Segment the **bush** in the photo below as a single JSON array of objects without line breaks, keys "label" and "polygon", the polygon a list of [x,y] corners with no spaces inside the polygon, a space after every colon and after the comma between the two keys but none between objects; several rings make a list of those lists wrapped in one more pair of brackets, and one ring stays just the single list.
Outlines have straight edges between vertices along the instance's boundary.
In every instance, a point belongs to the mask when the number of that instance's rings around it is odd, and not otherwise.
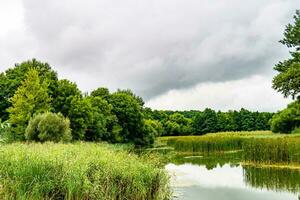
[{"label": "bush", "polygon": [[280,112],[274,115],[271,121],[271,130],[276,133],[278,132],[281,133],[291,133],[296,127],[300,126],[300,102],[296,101],[288,105],[288,107]]},{"label": "bush", "polygon": [[47,112],[48,113],[39,114],[35,116],[30,120],[28,125],[26,129],[25,136],[27,140],[39,141],[41,142],[50,141],[57,142],[62,141],[66,142],[71,140],[71,134],[70,123],[69,119],[65,118],[64,118],[62,114],[58,114]]}]

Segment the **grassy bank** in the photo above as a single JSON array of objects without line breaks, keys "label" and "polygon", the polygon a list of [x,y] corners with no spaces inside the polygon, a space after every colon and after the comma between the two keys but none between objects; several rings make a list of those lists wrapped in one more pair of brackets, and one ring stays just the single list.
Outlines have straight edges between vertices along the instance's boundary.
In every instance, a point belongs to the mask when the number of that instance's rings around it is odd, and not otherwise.
[{"label": "grassy bank", "polygon": [[250,138],[267,138],[273,136],[272,132],[264,131],[258,131],[256,132],[230,132],[216,133],[208,134],[201,136],[178,136],[162,137],[158,139],[158,143],[173,147],[177,151],[181,152],[194,153],[200,152],[203,153],[220,152],[225,151],[240,150],[242,149],[243,141]]},{"label": "grassy bank", "polygon": [[188,154],[201,154],[222,153],[230,151],[241,151],[242,153],[243,160],[248,162],[268,164],[293,164],[300,165],[300,134],[292,135],[286,135],[276,134],[266,131],[257,131],[255,132],[241,132],[219,133],[209,134],[202,136],[184,136],[164,137],[158,138],[158,143],[173,147],[178,152]]},{"label": "grassy bank", "polygon": [[169,199],[168,177],[165,173],[155,162],[145,158],[140,158],[122,149],[111,145],[90,143],[66,144],[55,144],[51,143],[39,144],[24,144],[17,143],[13,144],[0,146],[0,199],[73,199],[130,199],[134,200],[163,199]]}]

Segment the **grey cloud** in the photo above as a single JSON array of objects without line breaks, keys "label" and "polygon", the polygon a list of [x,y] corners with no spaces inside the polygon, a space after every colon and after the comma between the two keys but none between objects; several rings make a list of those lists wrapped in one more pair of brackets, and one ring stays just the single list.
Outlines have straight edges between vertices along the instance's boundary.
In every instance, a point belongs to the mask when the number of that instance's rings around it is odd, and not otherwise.
[{"label": "grey cloud", "polygon": [[173,89],[188,88],[204,82],[217,82],[240,79],[255,74],[261,74],[271,70],[274,63],[280,58],[285,56],[284,50],[277,41],[281,38],[284,26],[291,18],[295,9],[300,7],[300,3],[293,0],[259,0],[251,1],[229,0],[225,1],[213,0],[155,0],[151,1],[143,0],[89,0],[85,1],[73,0],[48,1],[30,0],[24,0],[23,5],[25,9],[25,26],[35,39],[37,47],[35,55],[39,58],[44,58],[65,76],[78,82],[79,86],[85,90],[90,90],[99,86],[107,86],[112,89],[121,88],[131,88],[140,95],[148,99]]}]

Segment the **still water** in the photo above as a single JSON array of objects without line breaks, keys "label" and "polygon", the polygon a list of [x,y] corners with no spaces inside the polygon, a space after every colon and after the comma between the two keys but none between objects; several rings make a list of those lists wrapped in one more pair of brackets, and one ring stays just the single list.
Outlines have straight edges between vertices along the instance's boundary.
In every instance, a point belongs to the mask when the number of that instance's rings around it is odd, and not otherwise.
[{"label": "still water", "polygon": [[211,162],[202,158],[195,158],[191,161],[189,156],[187,159],[183,159],[175,164],[173,162],[165,166],[171,177],[171,183],[174,190],[174,199],[183,200],[255,200],[296,200],[300,199],[300,171],[296,170],[268,168],[260,168],[241,166],[240,164],[218,163],[211,165]]}]

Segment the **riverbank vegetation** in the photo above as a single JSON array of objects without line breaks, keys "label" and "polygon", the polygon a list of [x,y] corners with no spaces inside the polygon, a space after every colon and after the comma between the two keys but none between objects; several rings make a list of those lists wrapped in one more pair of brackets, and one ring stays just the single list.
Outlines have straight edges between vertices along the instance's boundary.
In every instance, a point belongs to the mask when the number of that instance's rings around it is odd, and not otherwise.
[{"label": "riverbank vegetation", "polygon": [[8,145],[0,146],[0,199],[30,199],[34,200],[43,199],[128,199],[136,200],[155,199],[168,199],[170,194],[168,181],[168,177],[164,171],[155,160],[144,157],[139,157],[132,153],[130,153],[121,146],[114,146],[105,144],[89,143],[62,144],[46,143],[42,144],[34,143],[16,143]]},{"label": "riverbank vegetation", "polygon": [[175,151],[181,154],[201,155],[216,154],[221,154],[228,153],[241,155],[241,160],[247,162],[255,163],[258,165],[262,164],[273,165],[271,164],[291,165],[289,164],[300,166],[300,135],[296,134],[288,135],[274,134],[269,131],[258,131],[256,132],[240,132],[209,134],[202,136],[186,136],[162,137],[158,139],[158,143],[173,147]]}]

